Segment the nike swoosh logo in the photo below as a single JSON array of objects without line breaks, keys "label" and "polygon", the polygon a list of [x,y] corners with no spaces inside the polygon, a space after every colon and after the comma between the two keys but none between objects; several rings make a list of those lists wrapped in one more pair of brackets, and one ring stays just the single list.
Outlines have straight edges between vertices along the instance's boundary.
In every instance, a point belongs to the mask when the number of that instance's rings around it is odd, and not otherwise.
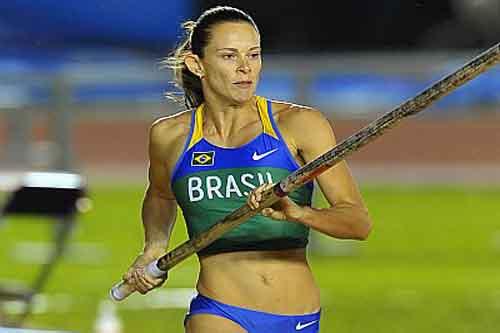
[{"label": "nike swoosh logo", "polygon": [[256,152],[253,153],[252,158],[253,160],[257,161],[262,159],[277,151],[279,149],[277,148],[274,149],[261,154],[259,154]]},{"label": "nike swoosh logo", "polygon": [[318,322],[320,320],[314,320],[314,321],[302,324],[301,322],[297,323],[296,327],[294,328],[298,331],[308,327]]}]

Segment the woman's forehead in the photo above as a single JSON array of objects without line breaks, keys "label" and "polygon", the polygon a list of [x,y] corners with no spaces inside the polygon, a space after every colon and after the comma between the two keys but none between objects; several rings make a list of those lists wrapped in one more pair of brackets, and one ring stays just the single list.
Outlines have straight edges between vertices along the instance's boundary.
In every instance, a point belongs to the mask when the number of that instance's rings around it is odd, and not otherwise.
[{"label": "woman's forehead", "polygon": [[208,45],[207,46],[215,50],[227,48],[244,49],[252,48],[260,45],[260,37],[258,33],[251,24],[244,22],[226,22],[214,26],[211,32],[211,37]]}]

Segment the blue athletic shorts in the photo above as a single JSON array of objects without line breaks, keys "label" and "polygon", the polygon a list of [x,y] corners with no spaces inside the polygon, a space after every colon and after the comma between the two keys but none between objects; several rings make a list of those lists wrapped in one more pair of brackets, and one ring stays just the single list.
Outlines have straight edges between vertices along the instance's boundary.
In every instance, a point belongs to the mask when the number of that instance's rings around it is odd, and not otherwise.
[{"label": "blue athletic shorts", "polygon": [[227,305],[199,294],[192,300],[184,322],[191,316],[197,314],[210,314],[226,318],[238,324],[249,333],[319,333],[320,311],[316,313],[303,315],[282,315],[263,312]]}]

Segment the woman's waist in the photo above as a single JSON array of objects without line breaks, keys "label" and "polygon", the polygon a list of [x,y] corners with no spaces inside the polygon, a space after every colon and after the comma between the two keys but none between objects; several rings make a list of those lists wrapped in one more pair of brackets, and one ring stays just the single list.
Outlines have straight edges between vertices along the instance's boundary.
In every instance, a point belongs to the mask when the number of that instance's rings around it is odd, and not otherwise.
[{"label": "woman's waist", "polygon": [[273,313],[311,313],[319,309],[319,292],[306,259],[304,248],[295,250],[269,251],[252,251],[225,253],[200,258],[201,270],[197,287],[199,292],[207,296],[228,304]]}]

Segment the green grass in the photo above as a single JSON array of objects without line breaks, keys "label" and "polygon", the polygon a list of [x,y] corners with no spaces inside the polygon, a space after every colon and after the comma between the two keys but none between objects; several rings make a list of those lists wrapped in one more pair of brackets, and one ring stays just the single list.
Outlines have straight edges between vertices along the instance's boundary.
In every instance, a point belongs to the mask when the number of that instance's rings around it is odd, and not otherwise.
[{"label": "green grass", "polygon": [[[354,247],[356,255],[331,257],[311,254],[310,261],[322,293],[323,315],[321,332],[496,332],[500,326],[500,240],[500,189],[467,187],[363,187],[363,194],[375,223],[374,231],[367,242],[360,242],[331,240],[334,249],[346,244]],[[101,261],[91,264],[81,264],[69,257],[59,264],[45,290],[48,294],[69,294],[74,296],[65,313],[49,313],[31,316],[29,324],[37,327],[66,329],[81,332],[91,332],[98,302],[106,298],[109,287],[116,282],[141,247],[142,235],[139,213],[142,187],[100,187],[93,190],[94,209],[81,217],[72,238],[72,242],[83,242],[101,246],[105,251]],[[10,219],[0,230],[0,254],[2,261],[1,280],[28,280],[36,274],[36,267],[15,261],[11,252],[17,241],[50,239],[47,226],[18,219]],[[120,303],[118,310],[125,327],[124,332],[182,332],[183,310],[133,310]],[[194,287],[197,271],[196,260],[192,258],[172,271],[167,287]],[[174,232],[174,245],[186,239],[183,223],[179,221]],[[326,240],[320,236],[322,245]]]}]

